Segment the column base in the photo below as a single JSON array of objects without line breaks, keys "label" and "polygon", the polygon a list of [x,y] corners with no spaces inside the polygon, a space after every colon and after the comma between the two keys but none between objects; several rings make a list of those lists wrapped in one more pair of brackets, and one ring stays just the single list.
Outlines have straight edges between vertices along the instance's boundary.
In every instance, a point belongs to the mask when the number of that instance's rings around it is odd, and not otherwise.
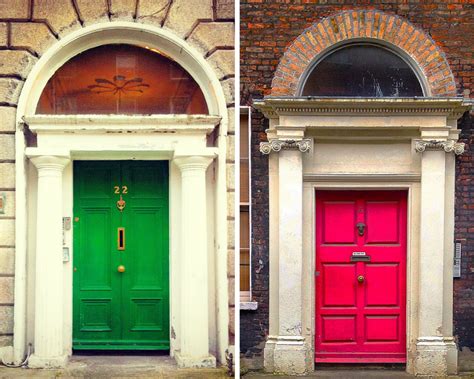
[{"label": "column base", "polygon": [[62,368],[66,367],[68,360],[68,356],[66,355],[51,357],[42,357],[32,353],[28,361],[28,368]]},{"label": "column base", "polygon": [[414,365],[415,375],[430,375],[443,376],[457,374],[457,356],[458,354],[457,347],[452,337],[421,337],[417,339],[416,348],[416,353]]},{"label": "column base", "polygon": [[195,357],[187,355],[183,355],[178,351],[173,354],[179,368],[216,368],[216,358],[212,355],[201,357]]},{"label": "column base", "polygon": [[[274,344],[273,355],[273,372],[275,373],[289,375],[302,375],[312,371],[312,361],[309,347],[305,343],[305,338],[301,336],[278,336]],[[268,356],[271,357],[271,343],[268,346]]]},{"label": "column base", "polygon": [[277,340],[277,336],[268,336],[264,349],[264,368],[265,372],[273,373],[274,369],[274,351],[276,344]]}]

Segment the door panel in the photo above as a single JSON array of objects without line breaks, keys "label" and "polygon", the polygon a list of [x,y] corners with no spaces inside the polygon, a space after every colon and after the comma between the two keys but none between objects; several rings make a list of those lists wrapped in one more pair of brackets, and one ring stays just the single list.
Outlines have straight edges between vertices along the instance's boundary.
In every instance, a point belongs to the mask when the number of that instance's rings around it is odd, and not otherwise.
[{"label": "door panel", "polygon": [[[169,316],[168,167],[167,162],[122,161],[118,162],[74,162],[74,214],[75,218],[74,227],[74,312],[73,349],[169,349]],[[123,249],[119,246],[118,228],[124,228]],[[121,198],[126,202],[122,212],[117,207],[117,201]],[[118,266],[124,266],[125,272],[118,272]]]},{"label": "door panel", "polygon": [[322,277],[324,293],[323,304],[324,307],[335,306],[356,306],[356,288],[354,284],[354,276],[356,272],[356,268],[355,264],[323,264]]},{"label": "door panel", "polygon": [[340,244],[355,243],[355,232],[353,228],[355,217],[355,203],[351,202],[325,202],[322,209],[324,220],[323,226],[324,230],[324,244]]},{"label": "door panel", "polygon": [[[406,200],[407,192],[401,191],[318,191],[316,195],[316,316],[315,362],[406,362],[406,355]],[[361,261],[369,256],[370,261]]]}]

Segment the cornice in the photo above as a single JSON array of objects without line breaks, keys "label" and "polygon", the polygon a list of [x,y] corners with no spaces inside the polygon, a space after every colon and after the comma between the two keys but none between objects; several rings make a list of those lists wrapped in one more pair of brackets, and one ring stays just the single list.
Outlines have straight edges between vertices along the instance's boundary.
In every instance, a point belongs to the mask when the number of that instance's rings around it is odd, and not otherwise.
[{"label": "cornice", "polygon": [[254,100],[254,107],[262,111],[267,118],[275,118],[284,115],[360,115],[364,114],[373,115],[381,114],[386,115],[440,115],[456,119],[462,116],[462,114],[472,108],[472,103],[462,98],[323,98],[301,97],[266,97],[264,100]]},{"label": "cornice", "polygon": [[29,129],[34,132],[50,133],[65,132],[76,133],[107,132],[111,133],[115,132],[162,133],[211,133],[220,122],[221,118],[217,116],[201,115],[36,115],[24,118],[24,124],[28,125]]}]

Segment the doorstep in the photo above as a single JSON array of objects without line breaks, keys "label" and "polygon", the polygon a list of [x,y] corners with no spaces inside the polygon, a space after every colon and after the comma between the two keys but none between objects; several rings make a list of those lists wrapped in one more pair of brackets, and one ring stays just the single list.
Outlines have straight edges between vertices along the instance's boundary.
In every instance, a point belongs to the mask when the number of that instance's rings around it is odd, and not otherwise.
[{"label": "doorstep", "polygon": [[40,369],[18,368],[7,368],[0,365],[0,378],[17,378],[21,377],[30,378],[120,378],[136,377],[157,378],[216,378],[223,379],[228,377],[226,368],[206,369],[179,369],[176,364],[175,360],[169,356],[151,355],[144,356],[138,355],[73,355],[69,360],[67,367],[63,369]]}]

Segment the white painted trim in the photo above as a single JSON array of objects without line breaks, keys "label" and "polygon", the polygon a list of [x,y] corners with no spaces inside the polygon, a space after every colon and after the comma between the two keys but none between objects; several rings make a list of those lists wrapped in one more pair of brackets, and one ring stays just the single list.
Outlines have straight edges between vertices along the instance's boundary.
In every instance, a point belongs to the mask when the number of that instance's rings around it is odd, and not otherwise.
[{"label": "white painted trim", "polygon": [[[26,159],[24,154],[25,144],[25,137],[22,129],[23,117],[33,116],[43,89],[56,70],[73,57],[84,51],[101,45],[115,43],[126,43],[152,47],[175,59],[199,84],[207,103],[210,114],[221,118],[219,130],[216,190],[216,218],[215,227],[217,266],[217,279],[216,288],[227,289],[227,218],[226,163],[228,119],[227,106],[223,89],[214,71],[198,50],[169,30],[152,25],[121,21],[94,24],[73,31],[56,43],[43,54],[31,71],[23,87],[19,100],[17,110],[16,153],[15,158],[16,190],[15,251],[15,295],[14,318],[14,360],[17,364],[23,360],[26,349],[26,268],[27,242],[27,210],[26,206],[27,188]],[[225,362],[225,351],[228,346],[228,292],[221,289],[218,293],[218,358]]]},{"label": "white painted trim", "polygon": [[221,118],[216,116],[202,115],[187,115],[180,114],[176,115],[70,115],[44,115],[26,116],[22,118],[32,132],[50,132],[57,133],[58,131],[77,132],[89,132],[93,131],[102,132],[134,131],[145,132],[160,132],[164,133],[175,132],[195,132],[200,133],[204,130],[207,134],[211,133],[221,120]]},{"label": "white painted trim", "polygon": [[254,301],[241,301],[240,304],[240,310],[248,310],[253,311],[258,309],[258,302]]},{"label": "white painted trim", "polygon": [[389,173],[385,174],[329,174],[306,174],[302,177],[304,182],[338,182],[342,183],[359,182],[387,182],[391,181],[400,182],[421,182],[421,174],[393,174]]}]

